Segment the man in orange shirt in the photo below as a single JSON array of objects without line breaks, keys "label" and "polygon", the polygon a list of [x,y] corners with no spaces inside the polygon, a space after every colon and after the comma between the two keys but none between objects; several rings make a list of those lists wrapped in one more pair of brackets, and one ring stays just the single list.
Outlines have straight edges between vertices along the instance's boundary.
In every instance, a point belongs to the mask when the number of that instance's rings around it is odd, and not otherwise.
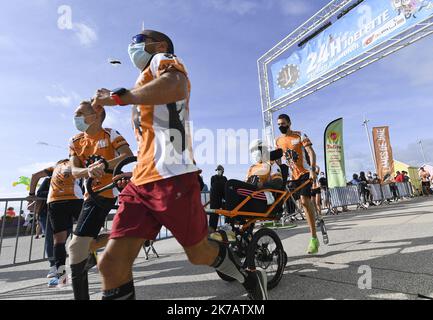
[{"label": "man in orange shirt", "polygon": [[65,159],[57,162],[55,166],[47,168],[32,175],[30,190],[30,194],[34,195],[37,183],[41,178],[49,176],[51,177],[47,201],[48,209],[49,222],[53,232],[54,243],[53,248],[55,264],[55,276],[50,279],[48,285],[50,288],[63,286],[67,283],[66,264],[66,243],[68,235],[68,230],[72,229],[74,220],[78,219],[83,203],[83,195],[80,181],[72,176],[72,172],[69,159]]},{"label": "man in orange shirt", "polygon": [[132,273],[132,265],[145,239],[154,240],[163,225],[167,227],[183,247],[191,263],[198,265],[208,265],[242,283],[252,299],[267,299],[267,280],[265,271],[244,270],[236,264],[232,250],[225,245],[208,239],[208,228],[206,215],[201,202],[200,189],[197,177],[199,169],[194,165],[189,125],[189,112],[190,84],[184,64],[174,53],[173,43],[167,35],[153,30],[146,30],[134,37],[128,49],[131,60],[140,72],[135,88],[129,91],[123,88],[112,91],[104,89],[97,90],[92,106],[99,111],[100,106],[133,105],[133,121],[139,146],[138,162],[134,170],[132,179],[119,196],[119,210],[114,220],[110,240],[98,265],[103,278],[103,300],[136,299]]},{"label": "man in orange shirt", "polygon": [[[292,180],[292,186],[296,188],[303,184],[306,180],[311,179],[315,181],[317,177],[316,168],[316,155],[312,147],[312,143],[308,137],[300,132],[291,130],[291,121],[289,116],[285,114],[281,114],[278,118],[278,127],[282,135],[276,139],[276,147],[283,149],[283,165],[287,166],[290,173],[290,180]],[[315,217],[315,209],[311,200],[312,192],[312,186],[311,183],[300,190],[301,202],[306,214],[312,237],[309,244],[308,251],[309,254],[314,254],[318,252],[319,244],[316,232]]]},{"label": "man in orange shirt", "polygon": [[[81,133],[73,137],[70,142],[70,159],[72,170],[72,174],[76,179],[85,178],[95,178],[95,189],[110,184],[113,176],[109,173],[122,160],[133,155],[126,140],[115,130],[101,127],[105,118],[105,113],[103,109],[95,112],[90,102],[83,101],[75,112],[74,122],[76,127]],[[100,207],[86,195],[82,210],[80,214],[74,234],[69,246],[73,291],[76,300],[89,300],[88,285],[88,270],[87,263],[90,244],[98,236],[107,216],[115,202],[114,190],[108,190],[100,193],[100,203],[104,203],[104,207]]]}]

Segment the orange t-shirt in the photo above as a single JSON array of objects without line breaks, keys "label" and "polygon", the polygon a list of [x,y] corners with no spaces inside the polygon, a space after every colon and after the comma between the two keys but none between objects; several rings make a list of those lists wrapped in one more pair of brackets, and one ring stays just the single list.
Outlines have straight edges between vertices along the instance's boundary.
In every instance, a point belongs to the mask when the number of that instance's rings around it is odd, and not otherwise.
[{"label": "orange t-shirt", "polygon": [[[126,145],[129,146],[127,142],[119,132],[112,129],[105,128],[93,136],[91,136],[85,133],[81,133],[73,137],[70,142],[70,157],[75,156],[79,159],[83,167],[88,167],[91,163],[88,162],[92,156],[98,156],[103,157],[107,162],[119,156],[119,152],[117,150],[121,147]],[[107,173],[94,184],[95,189],[108,185],[112,182],[112,175]],[[117,195],[113,193],[113,190],[108,190],[101,193],[100,195],[107,198],[113,198]]]},{"label": "orange t-shirt", "polygon": [[247,174],[246,180],[248,181],[249,178],[253,176],[257,176],[259,178],[259,182],[263,184],[263,183],[271,181],[275,179],[282,179],[282,176],[278,166],[274,163],[262,162],[258,162],[250,167]]},{"label": "orange t-shirt", "polygon": [[290,171],[290,179],[295,180],[299,179],[302,175],[309,172],[306,168],[309,167],[305,156],[306,152],[304,148],[312,145],[311,141],[306,135],[302,135],[301,132],[292,131],[284,135],[281,136],[276,139],[276,147],[283,149],[283,162],[289,167]]},{"label": "orange t-shirt", "polygon": [[71,200],[82,199],[83,195],[82,190],[79,184],[79,179],[75,179],[72,175],[72,170],[69,162],[63,162],[53,167],[45,169],[46,172],[51,175],[50,187],[48,195],[47,203],[58,201]]},{"label": "orange t-shirt", "polygon": [[[183,100],[164,105],[139,105],[133,107],[132,118],[135,132],[138,143],[138,160],[133,172],[132,182],[137,186],[180,175],[200,171],[194,164],[192,148],[192,142],[189,124],[189,96]],[[187,71],[181,60],[176,55],[160,53],[154,56],[149,65],[140,75],[136,83],[136,88],[142,87],[164,74],[172,70],[176,70],[187,76]],[[190,84],[188,80],[188,89],[190,92]]]}]

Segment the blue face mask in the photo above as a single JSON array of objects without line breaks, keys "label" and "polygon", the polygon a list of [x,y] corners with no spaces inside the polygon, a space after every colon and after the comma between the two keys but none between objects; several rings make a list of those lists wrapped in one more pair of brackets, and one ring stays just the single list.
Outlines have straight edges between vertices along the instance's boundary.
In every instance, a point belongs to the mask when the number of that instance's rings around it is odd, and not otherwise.
[{"label": "blue face mask", "polygon": [[89,124],[85,123],[85,117],[81,116],[79,117],[74,117],[74,123],[77,129],[78,130],[82,132],[86,132],[87,130],[90,126]]},{"label": "blue face mask", "polygon": [[134,65],[141,71],[143,71],[151,59],[153,55],[149,53],[145,50],[145,43],[143,42],[144,43],[134,44],[130,44],[128,48],[128,52],[131,60]]}]

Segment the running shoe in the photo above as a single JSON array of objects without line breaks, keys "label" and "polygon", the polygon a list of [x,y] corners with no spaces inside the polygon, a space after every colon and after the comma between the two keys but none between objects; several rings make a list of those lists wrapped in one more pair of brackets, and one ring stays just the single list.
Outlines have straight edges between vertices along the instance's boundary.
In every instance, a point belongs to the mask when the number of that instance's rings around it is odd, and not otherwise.
[{"label": "running shoe", "polygon": [[[214,232],[209,235],[210,239],[220,242],[224,242],[223,241],[222,235],[218,232]],[[227,239],[230,242],[235,242],[236,240],[236,234],[232,231],[226,231]]]},{"label": "running shoe", "polygon": [[68,283],[68,276],[65,270],[62,274],[59,274],[58,279],[58,283],[57,287],[60,288],[61,288],[65,287]]},{"label": "running shoe", "polygon": [[53,266],[51,266],[47,275],[46,278],[52,278],[56,277],[57,273],[57,269],[55,265]]},{"label": "running shoe", "polygon": [[316,238],[311,238],[309,244],[307,253],[310,254],[317,254],[319,250],[319,245],[320,247],[319,240]]},{"label": "running shoe", "polygon": [[248,293],[248,298],[251,300],[268,300],[267,283],[267,273],[263,270],[257,270],[255,271],[247,271],[247,277],[243,285]]},{"label": "running shoe", "polygon": [[57,288],[57,287],[59,283],[59,279],[57,275],[55,277],[51,278],[48,282],[48,288]]}]

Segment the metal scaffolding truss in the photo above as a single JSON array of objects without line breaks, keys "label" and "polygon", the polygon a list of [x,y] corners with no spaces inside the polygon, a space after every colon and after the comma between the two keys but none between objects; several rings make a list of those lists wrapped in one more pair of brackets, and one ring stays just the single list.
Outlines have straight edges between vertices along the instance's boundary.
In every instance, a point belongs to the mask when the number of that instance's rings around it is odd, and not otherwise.
[{"label": "metal scaffolding truss", "polygon": [[262,108],[264,126],[268,133],[273,136],[272,114],[277,111],[355,72],[433,33],[433,16],[417,24],[400,34],[374,47],[351,60],[326,73],[317,79],[295,90],[286,96],[271,102],[269,89],[268,64],[272,62],[280,55],[299,43],[303,39],[339,13],[344,8],[356,2],[355,0],[334,0],[323,8],[264,55],[258,61],[258,67]]}]

